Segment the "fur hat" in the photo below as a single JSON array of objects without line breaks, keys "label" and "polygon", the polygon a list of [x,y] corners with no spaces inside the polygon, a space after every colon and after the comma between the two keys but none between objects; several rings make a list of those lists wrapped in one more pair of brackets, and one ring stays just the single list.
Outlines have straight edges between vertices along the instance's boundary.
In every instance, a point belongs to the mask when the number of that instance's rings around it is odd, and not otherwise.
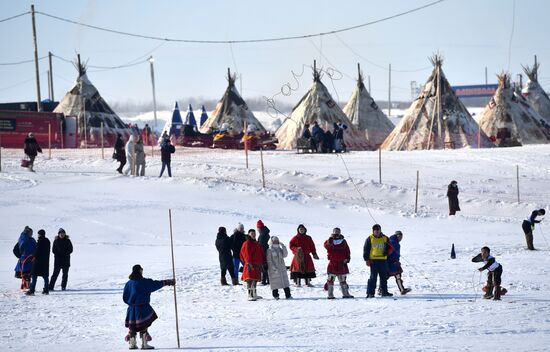
[{"label": "fur hat", "polygon": [[279,238],[276,236],[271,236],[271,237],[268,242],[268,246],[269,244],[270,246],[274,244],[280,244]]},{"label": "fur hat", "polygon": [[256,226],[257,228],[261,228],[264,227],[264,224],[262,220],[258,220]]},{"label": "fur hat", "polygon": [[239,232],[244,232],[244,226],[243,224],[239,222],[237,225],[236,230],[241,231]]}]

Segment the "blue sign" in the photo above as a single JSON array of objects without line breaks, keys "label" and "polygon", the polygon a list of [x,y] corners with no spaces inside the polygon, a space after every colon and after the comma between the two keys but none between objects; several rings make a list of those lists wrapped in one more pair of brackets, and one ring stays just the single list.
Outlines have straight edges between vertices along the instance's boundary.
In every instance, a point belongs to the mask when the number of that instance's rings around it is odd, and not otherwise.
[{"label": "blue sign", "polygon": [[451,87],[455,92],[458,97],[466,98],[471,97],[489,97],[494,95],[498,87],[498,84],[489,84],[485,85],[478,85],[456,86]]}]

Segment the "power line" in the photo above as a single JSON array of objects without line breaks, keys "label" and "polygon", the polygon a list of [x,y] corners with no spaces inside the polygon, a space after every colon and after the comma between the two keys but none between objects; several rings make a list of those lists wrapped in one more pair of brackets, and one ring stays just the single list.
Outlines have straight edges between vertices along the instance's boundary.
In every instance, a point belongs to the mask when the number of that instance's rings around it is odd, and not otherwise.
[{"label": "power line", "polygon": [[[0,63],[0,66],[5,66],[18,65],[23,64],[30,63],[34,62],[34,59],[30,59],[28,60],[24,60],[16,62],[14,62]],[[48,57],[49,56],[43,56],[38,59],[39,61],[44,59]]]},{"label": "power line", "polygon": [[3,19],[0,19],[0,23],[4,22],[20,17],[31,13],[32,12],[29,11],[16,15]]},{"label": "power line", "polygon": [[39,11],[35,11],[35,13],[61,21],[89,28],[116,34],[144,39],[157,40],[169,42],[194,43],[203,44],[225,44],[248,43],[270,42],[302,39],[339,33],[349,31],[368,26],[386,21],[412,13],[434,6],[447,0],[437,0],[416,8],[379,19],[357,25],[330,31],[311,34],[282,37],[241,40],[194,40],[188,39],[166,38],[155,36],[138,34],[116,30],[108,28],[91,25],[84,23],[60,17]]}]

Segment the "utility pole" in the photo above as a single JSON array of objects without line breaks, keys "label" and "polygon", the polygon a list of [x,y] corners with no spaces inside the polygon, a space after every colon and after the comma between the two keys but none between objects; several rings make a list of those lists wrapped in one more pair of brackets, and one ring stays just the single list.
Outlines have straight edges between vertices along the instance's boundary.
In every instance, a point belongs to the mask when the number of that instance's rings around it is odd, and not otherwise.
[{"label": "utility pole", "polygon": [[488,70],[486,65],[485,70],[485,84],[487,87],[488,83]]},{"label": "utility pole", "polygon": [[35,70],[36,76],[37,98],[37,111],[41,111],[41,102],[40,83],[39,68],[38,57],[37,38],[36,33],[35,14],[34,5],[31,5],[32,23],[33,38],[34,48]]},{"label": "utility pole", "polygon": [[48,87],[48,99],[51,100],[51,87],[50,76],[50,72],[51,71],[47,70]]},{"label": "utility pole", "polygon": [[150,56],[149,60],[150,64],[150,68],[152,85],[153,100],[154,120],[154,130],[156,133],[157,129],[157,117],[156,98],[155,88],[154,69],[154,65],[153,67],[154,60],[153,56]]},{"label": "utility pole", "polygon": [[392,106],[391,99],[391,62],[389,65],[389,78],[388,95],[388,117],[391,117],[391,104]]},{"label": "utility pole", "polygon": [[49,61],[49,71],[50,87],[51,95],[50,99],[53,101],[55,100],[54,97],[54,91],[53,78],[52,59],[52,53],[50,52],[48,53]]}]

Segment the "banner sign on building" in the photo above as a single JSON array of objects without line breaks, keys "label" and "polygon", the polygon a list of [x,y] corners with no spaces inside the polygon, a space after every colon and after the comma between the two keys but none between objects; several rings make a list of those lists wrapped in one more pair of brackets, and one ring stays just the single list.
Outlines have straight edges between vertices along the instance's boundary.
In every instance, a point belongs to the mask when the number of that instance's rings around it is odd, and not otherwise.
[{"label": "banner sign on building", "polygon": [[477,85],[457,86],[453,86],[452,88],[457,96],[462,98],[475,97],[486,97],[493,96],[496,91],[498,87],[498,84],[490,84],[486,85]]}]

